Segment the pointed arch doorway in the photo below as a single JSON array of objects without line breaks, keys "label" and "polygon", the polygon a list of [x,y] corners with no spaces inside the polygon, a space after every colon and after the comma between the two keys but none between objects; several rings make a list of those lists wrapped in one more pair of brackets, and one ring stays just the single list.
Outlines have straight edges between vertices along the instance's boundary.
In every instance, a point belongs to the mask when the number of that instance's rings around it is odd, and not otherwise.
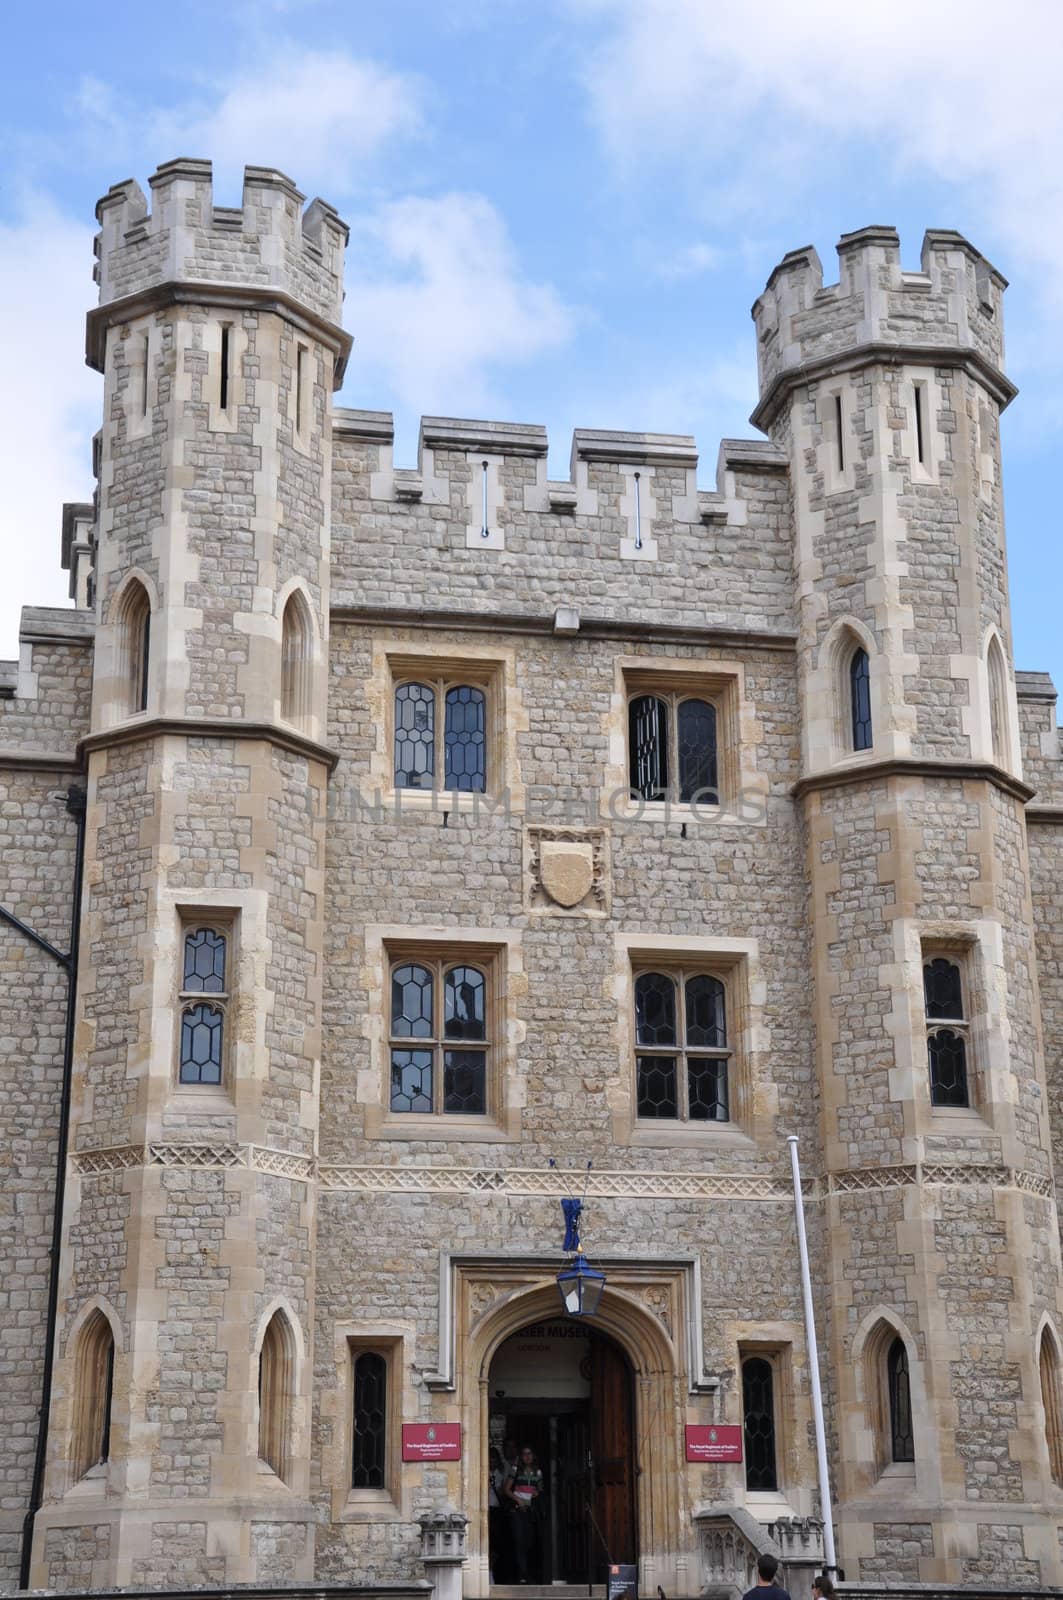
[{"label": "pointed arch doorway", "polygon": [[[562,1315],[526,1324],[503,1340],[493,1355],[488,1376],[488,1447],[505,1458],[526,1445],[534,1450],[543,1471],[543,1492],[529,1566],[530,1581],[545,1584],[603,1583],[608,1563],[636,1563],[638,1556],[637,1460],[633,1371],[624,1348],[604,1330]],[[507,1511],[495,1518],[491,1564],[496,1586],[518,1580]]]}]

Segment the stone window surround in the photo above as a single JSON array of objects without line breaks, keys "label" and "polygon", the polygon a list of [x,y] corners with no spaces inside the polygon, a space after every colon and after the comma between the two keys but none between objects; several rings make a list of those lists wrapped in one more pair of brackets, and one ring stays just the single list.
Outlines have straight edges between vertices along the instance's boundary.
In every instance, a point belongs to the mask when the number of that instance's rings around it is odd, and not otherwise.
[{"label": "stone window surround", "polygon": [[648,802],[630,796],[629,733],[629,702],[641,693],[656,692],[666,696],[699,697],[710,701],[717,709],[717,781],[720,805],[696,805],[696,821],[699,826],[709,822],[767,824],[768,779],[756,769],[755,758],[761,735],[755,708],[745,694],[745,664],[736,660],[649,655],[617,655],[614,661],[614,688],[604,726],[608,753],[601,793],[601,816],[613,821],[640,822],[682,821],[691,808],[676,801]]},{"label": "stone window surround", "polygon": [[[401,1460],[401,1421],[417,1416],[417,1402],[407,1379],[414,1366],[414,1336],[412,1326],[390,1322],[340,1321],[334,1325],[333,1340],[336,1383],[321,1399],[322,1411],[331,1414],[332,1436],[325,1463],[331,1490],[331,1520],[335,1523],[376,1523],[409,1520],[409,1475]],[[380,1355],[386,1362],[385,1486],[378,1489],[353,1487],[351,1480],[353,1451],[354,1363],[358,1355],[369,1352]]]},{"label": "stone window surround", "polygon": [[750,1490],[745,1485],[744,1458],[745,1452],[743,1443],[743,1470],[739,1488],[743,1503],[760,1520],[773,1520],[780,1515],[794,1514],[789,1507],[788,1490],[794,1477],[792,1455],[796,1448],[795,1415],[792,1362],[793,1352],[793,1337],[779,1337],[780,1329],[769,1328],[738,1337],[735,1354],[736,1391],[743,1429],[745,1420],[743,1400],[742,1369],[746,1359],[759,1358],[769,1362],[773,1376],[773,1399],[777,1487],[776,1491]]},{"label": "stone window surround", "polygon": [[[173,1085],[175,1094],[180,1096],[199,1095],[231,1101],[233,1097],[233,1041],[236,1019],[235,975],[239,969],[237,945],[239,915],[236,909],[218,907],[202,908],[180,906],[177,911],[178,927],[172,998],[174,1018]],[[221,1078],[218,1084],[182,1081],[180,1076],[182,1023],[185,1012],[195,1004],[215,1005],[222,1011],[222,1041]],[[186,937],[202,927],[225,938],[225,989],[219,993],[183,990],[183,978]]]},{"label": "stone window surround", "polygon": [[[759,940],[703,935],[673,935],[620,933],[615,935],[615,991],[617,1004],[618,1070],[609,1097],[613,1113],[613,1137],[618,1145],[751,1149],[754,1139],[758,1144],[773,1138],[771,1108],[759,1091],[759,1082],[765,1075],[769,1040],[762,1016],[767,992],[760,965]],[[638,1118],[636,1111],[634,980],[638,969],[673,969],[695,966],[725,980],[728,1008],[730,1121],[686,1122]]]},{"label": "stone window surround", "polygon": [[[878,1490],[883,1496],[899,1494],[907,1498],[920,1492],[919,1481],[928,1466],[919,1445],[920,1420],[929,1414],[929,1401],[925,1393],[923,1365],[919,1358],[919,1346],[910,1329],[889,1309],[878,1305],[866,1315],[852,1342],[852,1366],[862,1390],[864,1425],[862,1442],[851,1465],[854,1475],[854,1494]],[[897,1338],[902,1340],[908,1355],[909,1382],[915,1446],[912,1462],[893,1462],[892,1455],[887,1362],[890,1349]]]},{"label": "stone window surround", "polygon": [[[521,1116],[516,1067],[516,1050],[525,1032],[516,1012],[517,1001],[526,993],[521,956],[521,932],[510,929],[374,926],[365,927],[365,983],[369,1000],[363,1026],[370,1045],[370,1068],[359,1073],[358,1094],[365,1107],[365,1135],[371,1139],[410,1140],[426,1139],[483,1143],[514,1142],[521,1136]],[[420,956],[430,962],[467,960],[484,970],[488,981],[488,1022],[487,1111],[485,1115],[391,1112],[390,1105],[390,969],[396,958],[415,959]]]},{"label": "stone window surround", "polygon": [[[892,974],[895,1057],[897,1065],[891,1072],[891,1099],[907,1100],[912,1105],[915,1135],[935,1135],[952,1131],[964,1134],[999,1132],[1007,1125],[1012,1107],[1008,1084],[1011,1074],[1010,1030],[1006,1013],[1007,976],[1000,923],[990,920],[943,922],[898,918],[894,924],[895,948],[905,982],[897,984]],[[965,1107],[935,1106],[931,1103],[923,977],[924,962],[942,954],[960,963],[967,1004],[967,1069],[969,1105]]]},{"label": "stone window surround", "polygon": [[[375,730],[375,747],[371,753],[368,774],[361,784],[362,798],[370,805],[380,799],[391,808],[417,810],[448,810],[462,814],[504,803],[509,811],[523,813],[525,800],[517,753],[517,734],[528,729],[517,681],[517,651],[515,646],[454,637],[436,640],[422,636],[396,642],[393,629],[373,639],[371,676],[366,688],[370,726]],[[420,676],[468,683],[486,690],[486,751],[487,787],[485,792],[396,790],[394,780],[394,694],[399,682],[416,680]],[[436,729],[437,740],[442,738],[442,727]]]},{"label": "stone window surround", "polygon": [[[666,1047],[638,1043],[636,1018],[632,1018],[633,1062],[636,1103],[638,1091],[638,1057],[646,1055],[668,1055],[676,1062],[676,1116],[668,1118],[639,1117],[639,1125],[697,1128],[707,1126],[726,1127],[734,1120],[730,1113],[726,1120],[691,1118],[689,1110],[689,1072],[691,1055],[697,1061],[724,1062],[727,1088],[727,1107],[731,1113],[736,1074],[736,1053],[732,1038],[737,1007],[732,965],[703,960],[686,960],[673,958],[637,959],[632,957],[632,984],[633,1004],[639,978],[650,973],[659,973],[673,981],[675,996],[675,1045]],[[690,981],[701,976],[714,978],[722,985],[724,997],[724,1046],[717,1048],[691,1047],[687,1041],[686,990]]]}]

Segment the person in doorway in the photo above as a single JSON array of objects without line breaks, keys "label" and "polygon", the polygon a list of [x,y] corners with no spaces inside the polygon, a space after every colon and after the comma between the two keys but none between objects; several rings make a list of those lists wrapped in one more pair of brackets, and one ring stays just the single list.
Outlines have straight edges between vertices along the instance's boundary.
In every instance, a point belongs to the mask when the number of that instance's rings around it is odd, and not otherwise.
[{"label": "person in doorway", "polygon": [[833,1581],[829,1575],[825,1573],[815,1575],[812,1584],[812,1592],[813,1600],[835,1600],[836,1592]]},{"label": "person in doorway", "polygon": [[758,1581],[755,1587],[746,1592],[741,1600],[790,1600],[790,1593],[775,1582],[780,1563],[775,1556],[766,1553],[759,1556],[757,1562]]},{"label": "person in doorway", "polygon": [[508,1578],[508,1550],[509,1544],[506,1512],[503,1506],[502,1494],[508,1471],[498,1447],[492,1447],[490,1451],[488,1482],[490,1581],[494,1584],[505,1583]]},{"label": "person in doorway", "polygon": [[543,1475],[534,1452],[528,1445],[521,1449],[513,1470],[506,1479],[503,1488],[503,1495],[510,1508],[509,1525],[518,1584],[530,1583],[532,1567],[537,1564],[538,1537],[542,1511]]}]

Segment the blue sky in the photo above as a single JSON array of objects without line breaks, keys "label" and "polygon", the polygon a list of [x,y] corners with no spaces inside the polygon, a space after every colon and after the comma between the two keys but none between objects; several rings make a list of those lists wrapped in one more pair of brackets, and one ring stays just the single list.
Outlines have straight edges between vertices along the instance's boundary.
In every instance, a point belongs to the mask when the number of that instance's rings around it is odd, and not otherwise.
[{"label": "blue sky", "polygon": [[1058,467],[1063,418],[1059,365],[1063,334],[1063,9],[1052,0],[893,0],[889,7],[858,7],[849,0],[766,1],[752,12],[735,0],[435,0],[390,0],[389,5],[302,0],[93,8],[63,2],[8,13],[0,101],[0,288],[8,319],[0,394],[6,578],[0,597],[0,658],[15,655],[19,605],[64,603],[58,544],[62,501],[88,497],[90,437],[99,422],[100,380],[82,366],[84,313],[91,301],[93,203],[112,183],[180,154],[213,158],[217,202],[238,204],[243,163],[280,166],[307,193],[331,200],[352,227],[345,322],[356,339],[342,403],[395,410],[399,463],[413,464],[421,412],[547,423],[553,475],[565,475],[573,426],[693,432],[701,449],[701,484],[712,486],[719,437],[751,434],[756,362],[748,308],[785,250],[814,242],[832,281],[838,234],[877,221],[898,225],[906,267],[916,268],[925,226],[963,230],[1012,281],[1006,303],[1009,373],[1022,392],[1005,417],[1005,477],[1017,666],[1063,673]]}]

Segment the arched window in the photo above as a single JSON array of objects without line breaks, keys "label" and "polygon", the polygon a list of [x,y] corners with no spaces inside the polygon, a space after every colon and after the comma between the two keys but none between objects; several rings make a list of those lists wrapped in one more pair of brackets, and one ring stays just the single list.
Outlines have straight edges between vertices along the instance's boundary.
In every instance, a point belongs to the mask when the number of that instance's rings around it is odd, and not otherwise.
[{"label": "arched window", "polygon": [[194,1085],[220,1085],[223,1080],[226,1040],[225,1035],[229,998],[229,937],[217,928],[199,926],[184,932],[183,951],[178,1075],[180,1083]]},{"label": "arched window", "polygon": [[82,1478],[92,1469],[109,1461],[114,1362],[114,1340],[111,1326],[106,1316],[97,1309],[90,1316],[81,1330],[78,1342],[75,1372],[75,1404],[71,1459],[75,1480]]},{"label": "arched window", "polygon": [[965,1011],[963,978],[960,965],[946,956],[937,956],[925,961],[923,969],[928,1058],[932,1104],[939,1106],[966,1107],[969,1103],[967,1058],[969,1026]]},{"label": "arched window", "polygon": [[390,1076],[390,1107],[393,1112],[482,1116],[488,1111],[489,1015],[487,972],[476,965],[462,961],[454,963],[431,959],[423,962],[406,960],[395,963],[391,973]]},{"label": "arched window", "polygon": [[890,1344],[886,1358],[886,1371],[890,1441],[890,1460],[894,1462],[914,1462],[914,1446],[908,1356],[904,1341],[897,1335]]},{"label": "arched window", "polygon": [[150,655],[151,608],[147,593],[140,581],[132,580],[123,594],[118,624],[119,675],[122,687],[122,714],[129,715],[147,709]]},{"label": "arched window", "polygon": [[[443,789],[449,791],[485,793],[487,788],[487,694],[479,685],[441,680],[433,682],[404,682],[397,685],[394,698],[394,777],[396,789]],[[440,725],[444,729],[441,747],[435,732]]]},{"label": "arched window", "polygon": [[353,1368],[352,1487],[359,1489],[381,1489],[386,1487],[387,1379],[387,1363],[385,1357],[374,1351],[363,1351],[354,1360]]},{"label": "arched window", "polygon": [[305,726],[311,714],[311,675],[313,648],[313,631],[305,596],[298,590],[292,593],[285,606],[282,622],[281,665],[281,718],[298,726]]},{"label": "arched window", "polygon": [[636,1106],[639,1118],[729,1121],[728,1047],[725,985],[717,976],[701,972],[640,972],[635,979]]},{"label": "arched window", "polygon": [[987,654],[987,666],[993,759],[998,765],[1006,769],[1010,766],[1010,741],[1008,735],[1008,678],[1002,650],[998,641],[994,636],[990,641]]},{"label": "arched window", "polygon": [[675,786],[680,803],[718,804],[717,709],[711,701],[678,693],[665,695],[643,694],[632,697],[629,703],[629,780],[632,793],[647,802],[676,797],[670,792],[671,774],[675,773]]},{"label": "arched window", "polygon": [[258,1392],[259,1410],[258,1454],[282,1480],[287,1480],[290,1466],[290,1439],[295,1371],[295,1349],[291,1328],[283,1312],[277,1310],[266,1327],[260,1351]]},{"label": "arched window", "polygon": [[853,751],[863,751],[872,748],[872,730],[870,688],[870,666],[867,651],[859,646],[851,656],[849,666],[849,694],[851,741]]},{"label": "arched window", "polygon": [[742,1362],[742,1381],[746,1484],[747,1489],[757,1491],[776,1491],[778,1487],[776,1448],[774,1374],[771,1362],[761,1357],[751,1357]]},{"label": "arched window", "polygon": [[1050,1330],[1046,1326],[1042,1332],[1039,1351],[1039,1367],[1041,1394],[1045,1420],[1046,1441],[1052,1480],[1063,1488],[1063,1382],[1061,1378],[1059,1348]]}]

